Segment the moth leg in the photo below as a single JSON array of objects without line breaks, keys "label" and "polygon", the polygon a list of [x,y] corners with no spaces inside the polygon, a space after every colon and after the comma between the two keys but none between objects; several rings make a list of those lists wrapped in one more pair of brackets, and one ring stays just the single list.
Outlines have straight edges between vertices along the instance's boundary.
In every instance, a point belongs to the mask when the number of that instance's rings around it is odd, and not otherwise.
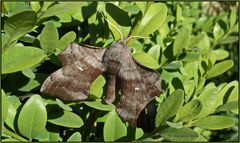
[{"label": "moth leg", "polygon": [[118,63],[114,62],[109,62],[108,65],[108,73],[107,71],[108,76],[107,74],[108,79],[107,86],[107,90],[106,94],[105,99],[104,98],[105,103],[110,104],[115,101],[116,84],[116,80],[118,71]]}]

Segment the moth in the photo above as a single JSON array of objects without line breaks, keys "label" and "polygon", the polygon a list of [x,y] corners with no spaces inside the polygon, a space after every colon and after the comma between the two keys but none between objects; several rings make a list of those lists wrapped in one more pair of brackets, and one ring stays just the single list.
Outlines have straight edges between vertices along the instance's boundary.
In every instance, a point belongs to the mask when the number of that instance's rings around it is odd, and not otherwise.
[{"label": "moth", "polygon": [[91,46],[74,43],[71,43],[60,55],[60,59],[62,63],[63,67],[50,75],[44,82],[39,92],[59,98],[65,101],[77,101],[86,100],[88,97],[91,84],[99,75],[105,73],[107,81],[106,88],[107,88],[104,102],[108,104],[113,103],[116,98],[116,93],[122,94],[116,104],[116,110],[121,119],[127,122],[132,126],[136,126],[138,117],[141,112],[149,102],[153,100],[155,96],[159,96],[162,89],[161,85],[161,81],[159,73],[149,68],[142,65],[133,58],[130,48],[127,47],[124,41],[121,40],[113,43],[107,48],[102,48]]}]

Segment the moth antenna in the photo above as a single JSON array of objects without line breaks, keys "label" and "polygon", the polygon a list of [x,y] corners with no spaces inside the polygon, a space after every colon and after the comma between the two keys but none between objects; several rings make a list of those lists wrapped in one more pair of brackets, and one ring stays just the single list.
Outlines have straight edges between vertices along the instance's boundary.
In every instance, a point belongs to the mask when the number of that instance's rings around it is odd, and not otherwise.
[{"label": "moth antenna", "polygon": [[124,41],[125,43],[129,40],[133,38],[143,38],[141,39],[148,38],[152,38],[150,37],[138,36],[130,36],[125,40]]},{"label": "moth antenna", "polygon": [[123,41],[123,36],[120,30],[113,24],[108,20],[107,19],[107,18],[104,19],[112,26],[119,32],[121,37],[121,41]]}]

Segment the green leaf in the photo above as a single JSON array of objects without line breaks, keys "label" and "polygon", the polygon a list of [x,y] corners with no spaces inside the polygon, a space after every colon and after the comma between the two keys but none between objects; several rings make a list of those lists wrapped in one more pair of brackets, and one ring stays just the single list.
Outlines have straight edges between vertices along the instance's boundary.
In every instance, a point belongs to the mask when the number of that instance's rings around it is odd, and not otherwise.
[{"label": "green leaf", "polygon": [[5,122],[9,127],[15,131],[14,125],[15,117],[17,113],[16,109],[14,107],[11,103],[8,102],[8,114],[6,118],[4,119],[6,119]]},{"label": "green leaf", "polygon": [[29,92],[34,89],[41,85],[39,82],[39,81],[32,79],[30,79],[27,84],[18,89],[19,91],[28,92]]},{"label": "green leaf", "polygon": [[75,113],[64,110],[65,111],[60,111],[53,113],[52,112],[49,116],[48,114],[48,122],[49,122],[56,125],[72,128],[80,128],[83,124],[83,122],[81,118],[77,115]]},{"label": "green leaf", "polygon": [[103,93],[103,88],[106,82],[105,78],[101,75],[99,76],[95,79],[91,85],[90,90],[90,95],[93,95],[99,98],[101,98]]},{"label": "green leaf", "polygon": [[160,45],[155,45],[149,49],[147,53],[153,57],[156,62],[158,62],[160,57]]},{"label": "green leaf", "polygon": [[220,40],[219,43],[220,44],[228,44],[233,43],[237,41],[238,41],[238,36],[229,36],[225,38]]},{"label": "green leaf", "polygon": [[162,103],[158,109],[156,117],[156,127],[159,127],[163,122],[167,120],[171,117],[175,115],[176,115],[177,111],[178,112],[182,105],[184,100],[184,94],[183,90],[179,89],[176,90]]},{"label": "green leaf", "polygon": [[206,129],[213,130],[219,130],[232,127],[234,124],[234,119],[231,117],[219,115],[211,115],[213,116],[209,116],[197,121],[198,122],[193,123],[193,126],[195,126]]},{"label": "green leaf", "polygon": [[180,69],[181,66],[182,68],[183,64],[181,61],[174,61],[170,63],[163,67],[165,69],[173,70]]},{"label": "green leaf", "polygon": [[201,112],[194,118],[202,118],[212,113],[216,110],[216,105],[217,93],[218,91],[216,87],[208,87],[208,88],[206,87],[204,91],[199,95],[198,99],[201,101],[202,105],[202,109]]},{"label": "green leaf", "polygon": [[[33,11],[26,11],[19,13],[10,17],[7,19],[5,24],[4,25],[4,29],[8,39],[7,40],[7,44],[11,44],[11,43],[27,33],[30,32],[35,25],[37,21],[37,14]],[[7,45],[2,46],[5,47],[7,47]]]},{"label": "green leaf", "polygon": [[106,104],[102,103],[102,100],[100,99],[98,99],[94,101],[85,101],[84,103],[88,106],[98,110],[105,111],[111,111],[115,109],[114,105],[112,104]]},{"label": "green leaf", "polygon": [[59,106],[60,107],[65,110],[68,111],[72,111],[72,108],[69,106],[63,103],[61,100],[57,99],[56,100],[56,101]]},{"label": "green leaf", "polygon": [[31,79],[34,79],[35,78],[35,74],[33,72],[31,68],[25,68],[27,69],[23,69],[22,72],[25,76]]},{"label": "green leaf", "polygon": [[46,129],[40,134],[36,137],[33,139],[36,139],[40,141],[49,141],[47,142],[54,141],[62,141],[61,137],[59,135],[59,130],[58,128],[60,127],[56,126],[50,125],[50,127],[46,127],[51,129]]},{"label": "green leaf", "polygon": [[[230,97],[231,93],[235,93],[233,92],[234,90],[238,91],[238,83],[237,81],[233,81],[229,83],[222,88],[218,94],[216,102],[216,106],[218,106],[224,104],[224,99],[227,95],[229,97],[227,98],[231,97],[231,95]],[[238,100],[238,94],[235,94],[235,99],[230,101],[234,101]]]},{"label": "green leaf", "polygon": [[[120,30],[123,36],[123,37],[127,37],[130,31],[131,27],[131,20],[127,13],[115,5],[110,3],[107,3],[106,5],[107,19],[115,26]],[[110,29],[113,35],[115,40],[117,41],[117,40],[121,39],[121,36],[117,30],[109,23],[108,24]]]},{"label": "green leaf", "polygon": [[73,133],[70,137],[69,137],[67,141],[69,142],[74,141],[81,141],[81,134],[78,132]]},{"label": "green leaf", "polygon": [[39,18],[42,19],[53,16],[55,16],[60,14],[69,13],[69,14],[74,13],[80,9],[81,9],[82,5],[83,6],[87,4],[84,2],[62,2],[64,3],[56,4],[45,11],[45,13]]},{"label": "green leaf", "polygon": [[127,129],[125,125],[121,120],[115,110],[114,110],[110,112],[109,112],[106,122],[105,122],[103,131],[104,137],[104,141],[116,141],[116,140],[121,138],[122,137],[126,136],[127,132]]},{"label": "green leaf", "polygon": [[27,2],[21,1],[13,1],[15,2],[11,1],[5,1],[3,4],[5,8],[9,15],[13,15],[24,11],[30,11],[31,9],[31,8],[28,4]]},{"label": "green leaf", "polygon": [[146,53],[144,52],[141,52],[133,54],[134,59],[138,62],[142,64],[142,65],[152,69],[158,69],[160,66],[157,61],[154,60],[153,57],[152,57]]},{"label": "green leaf", "polygon": [[185,128],[176,129],[178,128],[170,128],[172,127],[165,129],[164,130],[160,132],[160,135],[168,140],[173,141],[193,141],[198,138],[198,134],[196,132],[189,128],[183,127]]},{"label": "green leaf", "polygon": [[217,40],[221,38],[224,34],[224,31],[219,24],[220,23],[216,23],[213,29],[213,34],[215,39]]},{"label": "green leaf", "polygon": [[59,45],[58,47],[60,51],[62,51],[66,48],[67,48],[68,45],[76,39],[76,35],[75,32],[71,31],[67,33],[59,40],[58,46]]},{"label": "green leaf", "polygon": [[31,139],[39,135],[45,128],[47,120],[47,112],[44,104],[42,99],[40,95],[34,94],[36,95],[31,96],[28,100],[24,105],[20,112],[18,120],[18,128],[21,134],[30,139]]},{"label": "green leaf", "polygon": [[225,50],[221,49],[219,49],[211,51],[215,54],[216,60],[222,60],[228,57],[229,56],[229,52]]},{"label": "green leaf", "polygon": [[175,56],[182,53],[182,50],[187,48],[190,40],[190,34],[191,34],[189,29],[186,27],[182,27],[184,28],[181,28],[178,34],[175,39],[173,46],[173,52],[174,56]]},{"label": "green leaf", "polygon": [[[57,29],[53,23],[52,22],[48,22],[43,29],[40,36],[40,44],[42,49],[47,53],[51,53],[55,51],[55,50],[58,46],[58,40],[59,38]],[[48,39],[51,38],[51,40]]]},{"label": "green leaf", "polygon": [[220,62],[214,65],[209,71],[207,77],[209,79],[216,76],[220,75],[230,69],[234,64],[232,60],[226,60],[221,62]]},{"label": "green leaf", "polygon": [[40,3],[35,1],[32,1],[31,0],[30,5],[33,11],[34,10],[36,12],[38,12],[41,8],[41,7]]},{"label": "green leaf", "polygon": [[180,111],[179,111],[177,115],[177,119],[175,120],[185,122],[191,120],[197,115],[201,112],[202,108],[203,108],[202,105],[201,101],[197,99],[193,99],[195,100],[192,100],[183,106]]},{"label": "green leaf", "polygon": [[217,111],[219,112],[222,111],[227,111],[234,110],[238,109],[238,101],[232,101],[234,102],[229,102],[218,107]]},{"label": "green leaf", "polygon": [[179,4],[177,5],[176,18],[177,22],[182,21],[184,18],[182,14],[182,8]]},{"label": "green leaf", "polygon": [[164,22],[167,15],[167,6],[165,4],[161,3],[152,3],[144,14],[141,20],[133,29],[133,30],[130,35],[147,36],[157,30],[163,23]]},{"label": "green leaf", "polygon": [[7,102],[5,93],[2,89],[1,93],[2,91],[1,95],[2,109],[2,124],[4,122],[8,115],[8,102]]},{"label": "green leaf", "polygon": [[173,128],[178,128],[178,129],[183,127],[182,122],[177,122],[177,123],[166,121],[166,124]]},{"label": "green leaf", "polygon": [[39,63],[45,56],[44,52],[40,49],[35,47],[23,46],[25,47],[13,47],[9,48],[3,53],[2,58],[2,73],[4,74],[16,72],[33,66]]},{"label": "green leaf", "polygon": [[230,27],[233,27],[236,22],[237,18],[236,19],[237,13],[236,7],[234,7],[231,9],[230,20]]},{"label": "green leaf", "polygon": [[16,117],[15,119],[17,112],[17,110],[21,104],[21,103],[18,97],[14,96],[9,96],[7,97],[8,105],[8,113],[7,117],[5,121],[8,126],[15,131],[16,131],[14,125],[15,120],[16,122]]}]

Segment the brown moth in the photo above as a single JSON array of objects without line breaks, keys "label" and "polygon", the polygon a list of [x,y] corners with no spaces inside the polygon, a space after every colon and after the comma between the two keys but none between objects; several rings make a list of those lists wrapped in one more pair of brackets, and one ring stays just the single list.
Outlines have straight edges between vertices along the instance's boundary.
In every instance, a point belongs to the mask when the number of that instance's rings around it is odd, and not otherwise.
[{"label": "brown moth", "polygon": [[141,112],[149,102],[153,100],[155,96],[159,96],[161,91],[161,82],[159,73],[140,64],[133,57],[131,51],[121,39],[119,42],[115,42],[106,49],[72,43],[60,54],[60,59],[63,63],[63,67],[50,75],[43,84],[41,88],[41,92],[48,95],[57,97],[65,101],[78,101],[87,99],[89,94],[90,87],[93,81],[101,74],[105,72],[107,77],[107,89],[105,99],[105,103],[109,104],[115,101],[115,94],[120,90],[121,96],[116,105],[116,110],[120,117],[131,125],[136,126],[138,117]]}]

